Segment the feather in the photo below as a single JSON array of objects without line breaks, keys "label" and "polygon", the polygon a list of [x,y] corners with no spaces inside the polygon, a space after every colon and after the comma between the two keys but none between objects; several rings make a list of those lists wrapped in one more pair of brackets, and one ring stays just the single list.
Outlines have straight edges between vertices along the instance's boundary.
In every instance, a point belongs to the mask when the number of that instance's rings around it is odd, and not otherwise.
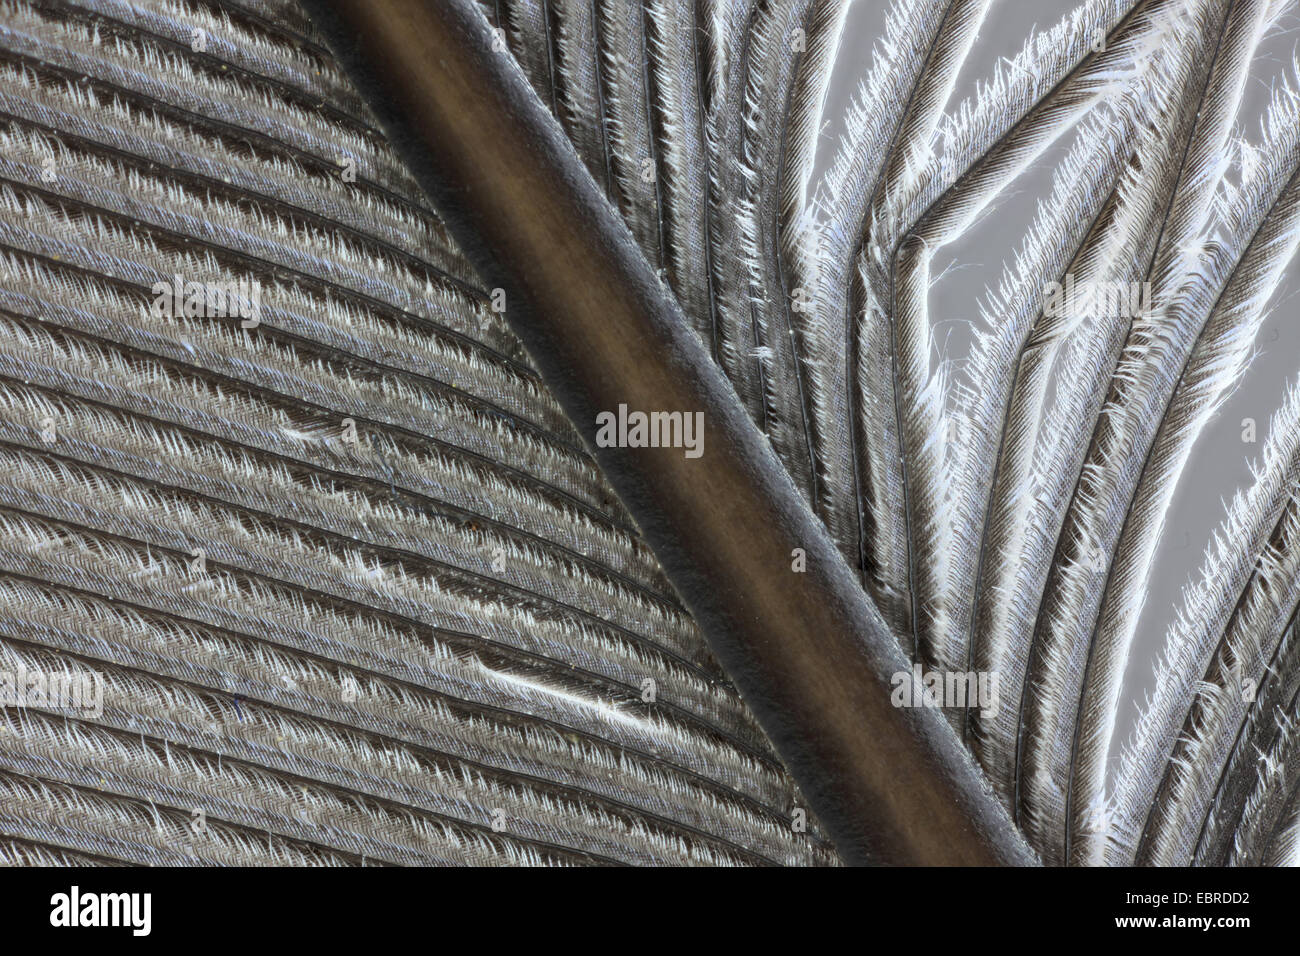
[{"label": "feather", "polygon": [[[1073,726],[1069,683],[1076,670],[1064,663],[1072,648],[1045,627],[1052,619],[1045,614],[1045,586],[1063,517],[1128,327],[1142,318],[1151,278],[1140,264],[1150,260],[1178,181],[1179,164],[1209,70],[1200,66],[1214,61],[1214,29],[1200,29],[1191,34],[1205,40],[1181,48],[1181,61],[1169,66],[1160,87],[1148,97],[1153,115],[1114,190],[1035,323],[1024,342],[991,500],[984,552],[993,558],[983,564],[973,640],[980,647],[1004,648],[1011,658],[994,658],[988,666],[1026,676],[1011,678],[1023,725],[1016,737],[1014,777],[1022,823],[1050,860],[1058,859],[1052,845],[1062,843],[1064,804],[1068,791],[1068,742]],[[1205,10],[1212,23],[1223,21],[1227,4]],[[1090,573],[1093,562],[1084,560],[1073,565],[1081,576]]]},{"label": "feather", "polygon": [[1156,688],[1122,757],[1116,788],[1125,798],[1125,813],[1117,815],[1111,856],[1117,861],[1136,856],[1142,863],[1189,864],[1193,858],[1201,829],[1235,738],[1254,702],[1260,702],[1262,714],[1273,710],[1263,702],[1273,691],[1259,689],[1279,676],[1273,671],[1280,643],[1300,600],[1300,498],[1300,388],[1292,385],[1271,424],[1261,463],[1253,470],[1254,484],[1235,497],[1207,552],[1201,580],[1185,593],[1183,604],[1165,639],[1165,651],[1157,668]]},{"label": "feather", "polygon": [[554,25],[556,115],[592,175],[609,197],[613,197],[612,172],[609,139],[605,121],[603,68],[597,44],[596,9],[593,0],[551,0]]},{"label": "feather", "polygon": [[[1119,685],[1156,542],[1181,468],[1195,439],[1246,368],[1269,299],[1300,242],[1300,189],[1293,152],[1273,175],[1284,183],[1219,292],[1212,297],[1212,308],[1200,328],[1195,345],[1179,375],[1167,410],[1148,455],[1119,542],[1106,586],[1083,688],[1072,785],[1080,795],[1075,808],[1101,793]],[[1083,840],[1077,853],[1094,853],[1093,845]],[[1272,116],[1288,115],[1290,103],[1273,112]],[[1080,836],[1079,817],[1071,822],[1076,837]],[[1293,102],[1290,91],[1279,95]]]},{"label": "feather", "polygon": [[646,14],[641,3],[630,0],[595,0],[597,48],[600,59],[600,76],[603,83],[602,100],[605,112],[615,203],[647,258],[657,268],[664,268],[666,255],[662,229],[661,194],[662,160],[654,126],[652,73],[647,62]]},{"label": "feather", "polygon": [[[1135,77],[1152,71],[1157,88],[1168,69],[1168,50],[1179,50],[1178,42],[1169,42],[1149,66],[1140,61],[1158,39],[1174,35],[1186,10],[1141,4],[1106,51],[1086,57],[1046,100],[1013,124],[1003,119],[1001,137],[990,134],[981,154],[945,193],[937,194],[917,219],[904,218],[897,235],[906,236],[889,255],[887,276],[894,335],[894,366],[898,383],[896,398],[905,487],[905,507],[910,535],[915,630],[918,657],[937,668],[963,667],[968,654],[964,639],[950,625],[953,607],[948,592],[955,519],[943,406],[948,387],[946,362],[936,365],[925,303],[930,283],[929,264],[939,248],[963,232],[992,198],[1029,161],[1073,123],[1081,111],[1107,97],[1108,82],[1098,80],[1127,70]],[[919,177],[921,194],[951,174],[947,149]],[[980,112],[979,103],[958,113],[963,123]],[[895,206],[905,210],[910,202],[904,196]]]},{"label": "feather", "polygon": [[655,122],[659,135],[667,279],[703,341],[714,343],[714,312],[708,219],[709,164],[705,131],[706,113],[698,71],[700,37],[694,20],[694,4],[685,0],[650,0],[646,9],[649,50],[655,83]]},{"label": "feather", "polygon": [[1300,865],[1300,803],[1294,800],[1287,809],[1285,818],[1278,828],[1269,847],[1264,863],[1271,866],[1287,866],[1294,867]]},{"label": "feather", "polygon": [[[1171,199],[1152,233],[1160,239],[1143,261],[1150,263],[1139,279],[1151,288],[1152,314],[1135,316],[1103,412],[1092,431],[1090,449],[1074,488],[1060,532],[1056,535],[1054,564],[1037,613],[1035,674],[1031,678],[1037,685],[1030,706],[1042,700],[1045,716],[1037,755],[1027,748],[1027,758],[1042,770],[1044,790],[1057,794],[1068,788],[1066,759],[1074,726],[1069,703],[1077,697],[1079,684],[1068,677],[1078,673],[1119,530],[1107,518],[1128,505],[1121,489],[1145,446],[1134,432],[1158,424],[1157,410],[1136,411],[1145,393],[1141,383],[1159,366],[1147,364],[1151,353],[1140,343],[1158,340],[1168,307],[1195,266],[1203,244],[1197,232],[1207,229],[1208,201],[1222,168],[1206,168],[1207,158],[1219,156],[1240,97],[1240,81],[1261,34],[1259,28],[1267,4],[1235,4],[1217,32],[1222,36],[1205,60],[1214,66],[1197,84],[1193,105],[1200,110],[1195,129],[1171,165],[1182,170],[1175,183],[1169,183]],[[1228,89],[1230,96],[1214,95],[1202,106],[1201,83],[1206,90]],[[1068,670],[1060,663],[1067,659],[1076,663]]]},{"label": "feather", "polygon": [[501,22],[509,47],[540,98],[556,111],[556,80],[555,51],[551,27],[550,7],[552,0],[501,0],[502,13]]},{"label": "feather", "polygon": [[[973,602],[988,547],[984,545],[994,473],[1022,343],[1043,309],[1044,275],[1063,276],[1115,189],[1124,164],[1125,128],[1117,117],[1099,113],[1085,122],[1057,172],[1049,196],[1040,203],[1034,223],[1013,263],[1005,268],[999,286],[980,307],[981,329],[975,338],[967,374],[955,385],[953,430],[960,441],[953,443],[957,487],[966,490],[955,502],[958,519],[953,565],[959,584],[953,599],[955,629],[978,608],[987,617],[969,622],[970,670],[1001,674],[1001,695],[1009,702],[1019,702],[1028,665],[1029,644],[1011,639],[1013,632],[996,619],[1009,609],[1009,601]],[[968,713],[968,741],[994,786],[1009,808],[1014,806],[1016,744],[1022,708],[1009,704],[986,717],[973,710]],[[1059,223],[1073,224],[1062,230]]]},{"label": "feather", "polygon": [[[6,711],[0,725],[0,861],[27,863],[741,865],[836,863],[816,819],[791,827],[801,796],[595,463],[485,288],[296,0],[0,0],[0,668],[94,672],[105,690],[103,712],[66,714],[48,702]],[[1288,389],[1250,483],[1239,490],[1166,637],[1153,690],[1131,738],[1114,754],[1120,688],[1166,514],[1192,444],[1248,366],[1259,326],[1300,239],[1300,94],[1276,88],[1258,147],[1235,130],[1253,63],[1293,0],[1086,0],[961,94],[991,0],[894,0],[825,169],[819,147],[850,0],[477,0],[485,17],[689,319],[911,659],[930,670],[997,674],[1001,706],[945,710],[1044,863],[1296,863],[1300,700],[1300,381]],[[930,313],[934,259],[978,224],[1026,169],[1047,159],[1055,169],[1031,227],[985,297],[965,362],[938,339]],[[159,311],[159,293],[176,279],[256,290],[257,321]],[[1099,288],[1149,286],[1140,314],[1116,318]],[[1085,296],[1047,309],[1047,285],[1070,280]],[[196,806],[210,816],[203,839],[191,827]]]},{"label": "feather", "polygon": [[[901,3],[891,6],[872,67],[849,110],[845,140],[837,150],[812,206],[799,222],[791,260],[791,284],[809,294],[812,320],[800,323],[808,373],[813,445],[818,462],[819,491],[814,506],[850,562],[858,567],[883,613],[910,650],[911,614],[907,531],[902,522],[902,488],[890,362],[892,347],[889,320],[877,298],[878,255],[886,241],[875,226],[879,207],[908,167],[886,169],[886,157],[925,151],[956,74],[988,5],[980,0],[954,0],[949,4]],[[908,104],[905,115],[897,115],[896,103]]]},{"label": "feather", "polygon": [[[103,713],[68,715],[40,704],[6,712],[0,743],[5,860],[316,864],[835,864],[816,818],[790,825],[805,803],[529,359],[354,90],[292,0],[215,7],[176,0],[94,0],[48,6],[5,0],[0,8],[0,488],[0,667],[92,668],[105,688]],[[696,54],[676,47],[693,29],[671,17],[685,7],[605,4],[606,16],[636,15],[598,39],[592,6],[494,2],[490,13],[598,174],[612,149],[630,171],[629,136],[658,148],[654,178],[674,200],[638,199],[637,212],[672,244],[670,279],[680,293],[710,273],[691,256],[703,247],[704,120],[675,115],[691,98]],[[258,322],[241,328],[238,316],[160,314],[155,287],[177,277],[206,284],[257,283]],[[623,94],[617,130],[601,100],[612,84]],[[196,806],[208,814],[204,837],[190,826]],[[206,50],[191,47],[193,27],[206,31]]]}]

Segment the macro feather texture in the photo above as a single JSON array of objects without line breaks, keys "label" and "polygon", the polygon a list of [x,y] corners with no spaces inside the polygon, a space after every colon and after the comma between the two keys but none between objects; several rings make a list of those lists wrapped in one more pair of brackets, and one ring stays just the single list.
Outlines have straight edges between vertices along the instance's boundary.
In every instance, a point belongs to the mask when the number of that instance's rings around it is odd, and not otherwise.
[{"label": "macro feather texture", "polygon": [[[95,675],[103,707],[92,714],[36,699],[0,711],[0,863],[282,865],[837,865],[841,857],[534,362],[349,77],[297,0],[0,0],[0,674]],[[1087,0],[971,83],[992,0],[892,0],[836,141],[826,142],[832,74],[850,27],[852,0],[478,0],[499,50],[550,112],[892,632],[904,660],[927,672],[998,675],[1001,706],[945,702],[944,714],[1029,846],[1045,864],[1264,865],[1300,862],[1300,385],[1289,385],[1248,484],[1236,493],[1164,640],[1152,690],[1127,742],[1120,711],[1163,534],[1191,452],[1248,372],[1300,239],[1300,63],[1274,84],[1257,143],[1244,120],[1254,67],[1295,0]],[[1036,167],[1051,173],[1027,229],[980,301],[964,359],[939,334],[935,293],[949,256]],[[184,281],[240,291],[244,313],[170,291]],[[1143,290],[1136,311],[1106,297],[1113,287]]]}]

